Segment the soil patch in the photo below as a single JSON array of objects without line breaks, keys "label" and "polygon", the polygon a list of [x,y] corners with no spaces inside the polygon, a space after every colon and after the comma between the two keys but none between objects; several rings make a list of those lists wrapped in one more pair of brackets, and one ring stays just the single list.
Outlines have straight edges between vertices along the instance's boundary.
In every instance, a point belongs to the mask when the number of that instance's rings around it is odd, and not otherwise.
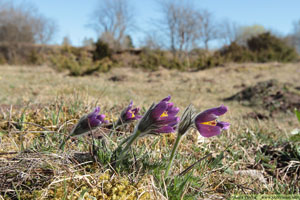
[{"label": "soil patch", "polygon": [[285,83],[281,83],[277,80],[271,79],[271,80],[260,82],[253,86],[248,87],[233,95],[223,100],[226,101],[233,100],[240,101],[242,104],[250,106],[260,106],[266,109],[272,113],[276,112],[281,111],[285,112],[289,110],[291,111],[295,109],[295,108],[300,109],[300,90],[296,87],[291,84]]}]

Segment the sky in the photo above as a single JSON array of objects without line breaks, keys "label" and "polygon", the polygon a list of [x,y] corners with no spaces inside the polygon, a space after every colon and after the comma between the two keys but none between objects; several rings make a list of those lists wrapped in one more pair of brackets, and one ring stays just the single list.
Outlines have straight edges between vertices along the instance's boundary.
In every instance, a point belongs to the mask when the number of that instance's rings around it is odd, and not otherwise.
[{"label": "sky", "polygon": [[[281,34],[289,34],[292,30],[292,23],[297,20],[300,20],[300,0],[194,0],[193,5],[200,9],[206,9],[212,13],[217,21],[221,21],[225,19],[229,20],[244,26],[257,24],[262,25],[268,29],[274,30]],[[63,37],[67,36],[73,45],[80,46],[84,38],[96,38],[95,32],[91,29],[87,27],[91,14],[100,0],[25,0],[35,5],[41,14],[47,17],[55,20],[58,26],[58,31],[52,43],[57,44],[61,44]],[[151,27],[155,21],[154,19],[158,19],[161,16],[159,4],[159,0],[129,0],[133,6],[136,24],[138,28],[130,33],[133,39],[134,45],[138,46],[141,42],[146,32],[151,30]],[[24,0],[12,0],[17,3],[19,2],[23,2]]]}]

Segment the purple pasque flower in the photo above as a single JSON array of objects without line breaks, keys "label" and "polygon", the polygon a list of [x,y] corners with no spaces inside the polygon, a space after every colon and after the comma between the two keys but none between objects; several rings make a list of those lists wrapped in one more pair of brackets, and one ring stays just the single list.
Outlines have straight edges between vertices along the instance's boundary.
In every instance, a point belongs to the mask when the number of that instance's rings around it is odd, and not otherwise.
[{"label": "purple pasque flower", "polygon": [[105,116],[104,114],[100,114],[99,116],[100,108],[101,107],[96,107],[95,110],[87,115],[88,120],[91,128],[97,127],[104,123],[109,123],[107,122],[109,121],[105,120]]},{"label": "purple pasque flower", "polygon": [[169,133],[174,132],[180,119],[176,116],[180,109],[176,107],[175,108],[173,103],[168,101],[171,99],[171,95],[162,100],[157,104],[153,103],[143,116],[136,126],[135,126],[133,134],[131,135],[122,142],[117,149],[121,149],[122,145],[126,143],[126,145],[121,151],[118,157],[119,162],[124,158],[130,147],[138,138],[149,135],[158,135],[161,133]]},{"label": "purple pasque flower", "polygon": [[105,115],[103,114],[99,114],[100,110],[100,107],[96,107],[95,110],[87,115],[86,115],[81,118],[73,129],[70,135],[71,136],[78,136],[88,132],[89,131],[96,128],[100,126],[104,123],[105,124],[109,122],[106,120],[105,119]]},{"label": "purple pasque flower", "polygon": [[132,109],[133,105],[133,101],[130,101],[130,103],[127,108],[125,108],[122,112],[120,117],[117,123],[117,125],[121,125],[123,123],[127,123],[132,122],[132,121],[141,119],[143,117],[140,115],[138,115],[140,108],[136,107],[137,108]]},{"label": "purple pasque flower", "polygon": [[226,106],[222,105],[220,107],[212,108],[204,111],[197,115],[195,119],[195,123],[196,127],[200,134],[204,137],[210,137],[218,135],[221,133],[221,130],[226,130],[229,128],[230,124],[230,123],[216,120],[218,117],[226,113],[227,111],[228,110]]},{"label": "purple pasque flower", "polygon": [[138,128],[143,134],[141,135],[152,134],[169,133],[174,132],[180,119],[180,118],[176,116],[179,112],[179,108],[175,107],[173,103],[168,101],[172,98],[169,96],[161,100],[158,104],[154,104],[151,106],[143,117],[138,126]]}]

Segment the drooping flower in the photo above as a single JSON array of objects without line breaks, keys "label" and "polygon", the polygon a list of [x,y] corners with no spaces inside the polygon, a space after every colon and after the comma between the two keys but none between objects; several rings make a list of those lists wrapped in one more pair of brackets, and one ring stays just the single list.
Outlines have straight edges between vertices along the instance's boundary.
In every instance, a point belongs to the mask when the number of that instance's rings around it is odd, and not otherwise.
[{"label": "drooping flower", "polygon": [[226,130],[229,128],[230,124],[230,123],[216,120],[218,117],[226,113],[227,111],[228,110],[226,106],[222,105],[220,107],[212,108],[204,111],[197,115],[195,119],[195,123],[196,127],[200,134],[204,137],[210,137],[218,135],[221,133],[221,130]]},{"label": "drooping flower", "polygon": [[96,107],[95,110],[87,115],[87,119],[89,124],[81,124],[84,126],[88,126],[88,128],[95,128],[99,126],[104,123],[109,123],[107,122],[109,121],[105,120],[105,116],[104,114],[100,114],[99,116],[100,108],[101,107]]},{"label": "drooping flower", "polygon": [[107,122],[109,121],[105,120],[105,116],[104,114],[100,114],[99,116],[100,108],[101,107],[96,107],[95,110],[87,115],[85,115],[82,117],[80,119],[74,127],[68,137],[64,140],[60,146],[60,148],[62,148],[67,140],[71,138],[69,137],[75,137],[83,135],[88,133],[92,130],[104,124],[109,123]]},{"label": "drooping flower", "polygon": [[120,116],[119,120],[118,120],[116,125],[118,126],[122,124],[131,122],[135,120],[138,120],[143,117],[140,115],[138,115],[140,109],[137,107],[133,109],[132,110],[133,105],[133,101],[131,101],[129,105],[123,110]]},{"label": "drooping flower", "polygon": [[174,103],[170,102],[171,96],[169,96],[161,100],[157,105],[153,104],[148,110],[141,120],[137,127],[140,132],[141,130],[142,134],[142,135],[151,134],[169,133],[174,132],[180,119],[180,118],[176,116],[179,112],[179,108],[174,106]]},{"label": "drooping flower", "polygon": [[109,121],[105,120],[105,116],[104,114],[100,114],[99,116],[100,108],[101,107],[96,107],[95,110],[87,115],[83,116],[78,122],[71,132],[70,136],[78,136],[83,134],[102,125],[104,123],[109,123],[107,122]]}]

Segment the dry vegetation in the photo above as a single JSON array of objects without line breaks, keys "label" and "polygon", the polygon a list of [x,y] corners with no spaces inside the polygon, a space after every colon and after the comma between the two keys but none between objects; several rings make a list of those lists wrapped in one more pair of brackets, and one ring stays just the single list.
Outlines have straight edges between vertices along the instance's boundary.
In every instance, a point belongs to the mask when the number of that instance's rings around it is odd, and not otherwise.
[{"label": "dry vegetation", "polygon": [[[72,77],[44,66],[37,67],[23,66],[0,66],[0,199],[177,199],[227,198],[234,194],[299,194],[300,157],[299,140],[291,140],[291,131],[300,126],[291,109],[273,113],[259,105],[249,105],[236,101],[223,101],[227,98],[248,87],[253,86],[259,82],[275,79],[282,83],[289,83],[299,93],[299,80],[300,68],[299,63],[293,64],[265,63],[267,64],[242,64],[216,68],[195,72],[182,72],[162,69],[152,72],[129,68],[114,68],[109,72],[87,77]],[[91,137],[87,136],[69,141],[64,152],[58,150],[59,143],[82,115],[91,111],[98,104],[111,122],[116,119],[123,108],[132,99],[135,105],[142,107],[142,113],[153,101],[157,102],[170,94],[174,103],[182,110],[191,103],[199,111],[224,104],[229,107],[229,112],[221,119],[231,123],[230,130],[217,137],[203,139],[194,131],[190,131],[181,143],[171,173],[172,181],[167,186],[162,177],[175,138],[175,134],[140,139],[132,150],[129,160],[119,169],[113,169],[109,163],[111,152],[124,137],[129,134],[134,126],[129,126],[113,134],[111,138],[105,136],[110,132],[105,127],[98,129],[95,134],[100,138],[97,143],[102,149],[105,140],[108,149],[99,150],[98,162],[94,162],[91,156]],[[177,177],[184,169],[208,153],[213,153],[211,157],[196,165],[192,171],[183,177]],[[181,189],[181,184],[188,179],[189,183]]]}]

